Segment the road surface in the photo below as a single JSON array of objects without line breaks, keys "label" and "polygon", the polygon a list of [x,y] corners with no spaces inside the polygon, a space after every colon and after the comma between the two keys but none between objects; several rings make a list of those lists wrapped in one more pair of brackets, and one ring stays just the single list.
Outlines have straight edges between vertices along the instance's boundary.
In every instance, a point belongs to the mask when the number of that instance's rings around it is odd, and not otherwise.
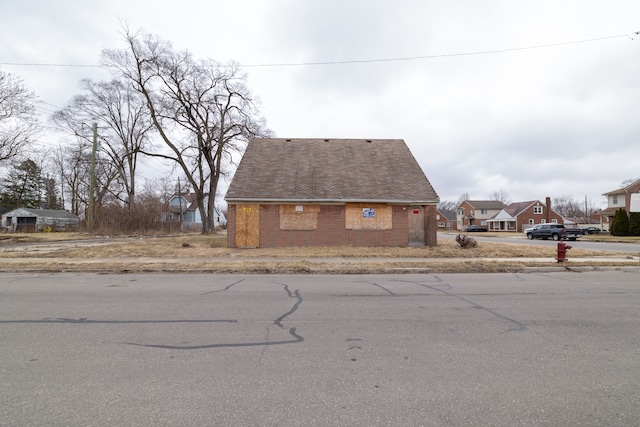
[{"label": "road surface", "polygon": [[283,426],[325,425],[392,426],[637,425],[640,415],[640,274],[638,270],[522,274],[293,275],[121,274],[0,274],[0,426],[166,425]]}]

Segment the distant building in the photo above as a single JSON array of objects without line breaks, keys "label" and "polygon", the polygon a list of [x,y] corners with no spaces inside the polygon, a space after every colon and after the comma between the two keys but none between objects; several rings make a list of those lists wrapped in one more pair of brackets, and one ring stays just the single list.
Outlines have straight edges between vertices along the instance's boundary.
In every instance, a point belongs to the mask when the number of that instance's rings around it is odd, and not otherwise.
[{"label": "distant building", "polygon": [[521,232],[525,229],[541,223],[555,223],[562,224],[565,222],[560,214],[552,210],[550,197],[546,197],[546,202],[534,201],[517,202],[512,203],[505,207],[492,218],[487,221],[488,231],[504,231]]},{"label": "distant building", "polygon": [[612,221],[616,211],[621,208],[626,210],[627,214],[630,214],[631,199],[631,195],[634,194],[640,193],[640,179],[639,179],[624,187],[602,194],[607,197],[608,207],[600,212],[601,224],[607,228]]},{"label": "distant building", "polygon": [[2,214],[2,226],[11,232],[31,232],[54,231],[77,231],[79,226],[79,218],[75,215],[67,211],[63,210],[23,208],[18,208]]},{"label": "distant building", "polygon": [[436,212],[436,218],[438,230],[439,231],[458,230],[457,224],[456,211],[438,209]]},{"label": "distant building", "polygon": [[464,200],[458,207],[456,211],[457,229],[463,231],[470,225],[487,226],[487,221],[492,218],[502,210],[506,206],[503,202],[492,200]]},{"label": "distant building", "polygon": [[[180,227],[184,230],[197,229],[202,227],[202,219],[194,193],[184,193],[172,196],[168,202],[164,207],[161,214],[161,221],[166,224],[173,224]],[[226,227],[226,219],[223,213],[216,207],[214,210],[214,221],[215,227]]]}]

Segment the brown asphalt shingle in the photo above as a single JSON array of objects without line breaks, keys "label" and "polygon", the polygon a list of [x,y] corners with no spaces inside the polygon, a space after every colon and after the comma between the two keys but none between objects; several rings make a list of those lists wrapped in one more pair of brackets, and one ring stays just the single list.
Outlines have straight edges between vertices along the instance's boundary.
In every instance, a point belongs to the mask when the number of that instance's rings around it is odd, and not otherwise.
[{"label": "brown asphalt shingle", "polygon": [[231,202],[246,201],[291,201],[344,202],[348,201],[438,203],[438,196],[403,140],[397,139],[291,139],[269,138],[265,139],[255,139],[250,142],[227,192],[226,200]]}]

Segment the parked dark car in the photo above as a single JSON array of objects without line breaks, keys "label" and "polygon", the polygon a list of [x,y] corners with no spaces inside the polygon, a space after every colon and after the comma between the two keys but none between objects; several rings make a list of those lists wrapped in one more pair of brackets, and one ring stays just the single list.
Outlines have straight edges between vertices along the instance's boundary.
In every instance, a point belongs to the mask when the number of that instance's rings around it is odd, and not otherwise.
[{"label": "parked dark car", "polygon": [[594,226],[583,227],[582,230],[583,234],[598,234],[600,233],[601,229]]},{"label": "parked dark car", "polygon": [[485,227],[476,225],[470,225],[466,228],[466,232],[486,232],[489,230]]}]

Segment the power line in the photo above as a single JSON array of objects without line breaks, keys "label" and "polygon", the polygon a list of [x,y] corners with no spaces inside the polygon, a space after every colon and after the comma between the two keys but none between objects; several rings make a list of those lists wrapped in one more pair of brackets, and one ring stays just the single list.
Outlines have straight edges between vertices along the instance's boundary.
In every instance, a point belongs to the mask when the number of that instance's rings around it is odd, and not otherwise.
[{"label": "power line", "polygon": [[[287,63],[238,64],[240,67],[251,68],[283,67],[302,66],[317,66],[374,63],[389,62],[411,61],[454,57],[473,56],[506,53],[520,51],[542,49],[569,45],[589,43],[619,38],[627,38],[635,41],[635,37],[640,35],[640,31],[635,32],[587,39],[554,43],[527,46],[521,47],[497,49],[466,52],[403,57],[396,57],[358,60],[326,61]],[[89,68],[111,68],[107,66],[92,64],[37,63],[0,62],[0,65],[11,66],[44,67],[66,67]]]},{"label": "power line", "polygon": [[[628,34],[620,34],[616,35],[589,39],[574,41],[563,42],[512,48],[455,53],[405,57],[362,60],[332,61],[316,62],[288,63],[268,64],[246,64],[240,66],[245,68],[256,67],[272,67],[295,66],[332,65],[366,63],[389,62],[408,61],[454,57],[483,55],[505,53],[510,52],[539,49],[575,44],[587,43],[617,38],[625,37],[633,40],[634,38]],[[639,31],[634,33],[634,35],[640,35]]]}]

